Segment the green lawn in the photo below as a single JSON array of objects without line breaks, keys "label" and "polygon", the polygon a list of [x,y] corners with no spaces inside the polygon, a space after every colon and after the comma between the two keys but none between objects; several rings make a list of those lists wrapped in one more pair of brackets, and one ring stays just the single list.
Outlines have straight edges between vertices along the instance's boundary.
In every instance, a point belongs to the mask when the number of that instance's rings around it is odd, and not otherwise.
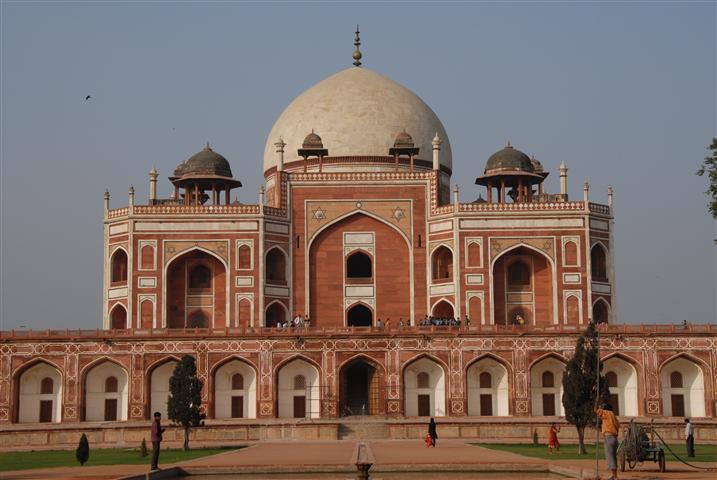
[{"label": "green lawn", "polygon": [[[37,451],[0,453],[0,471],[18,470],[55,467],[73,466],[80,467],[79,462],[75,459],[75,450],[65,451]],[[151,462],[151,446],[148,457],[141,457],[138,449],[91,449],[89,460],[84,466],[145,464],[149,466]],[[160,456],[160,466],[181,461],[189,460],[237,449],[242,447],[203,449],[194,449],[187,452],[180,450],[162,450]]]},{"label": "green lawn", "polygon": [[[586,445],[588,455],[577,455],[577,445],[562,445],[560,455],[554,452],[552,456],[547,454],[547,446],[543,445],[536,446],[531,444],[490,444],[474,443],[473,445],[491,449],[505,451],[535,458],[552,459],[588,459],[595,458],[595,445]],[[686,448],[684,444],[671,444],[670,447],[674,452],[682,458],[691,462],[717,462],[717,445],[697,445],[695,449],[696,451],[696,457],[691,459],[687,459],[686,452]],[[666,450],[666,458],[668,463],[677,460],[670,452]],[[599,445],[599,457],[602,461],[604,457],[602,444]]]}]

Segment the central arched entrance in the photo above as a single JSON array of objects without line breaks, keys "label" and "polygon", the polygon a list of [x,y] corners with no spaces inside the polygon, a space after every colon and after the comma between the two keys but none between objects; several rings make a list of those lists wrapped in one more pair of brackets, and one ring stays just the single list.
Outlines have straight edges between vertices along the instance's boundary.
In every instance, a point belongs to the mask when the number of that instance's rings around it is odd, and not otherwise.
[{"label": "central arched entrance", "polygon": [[363,327],[367,327],[372,325],[373,315],[372,311],[366,306],[362,304],[355,304],[347,313],[347,326]]},{"label": "central arched entrance", "polygon": [[360,358],[350,362],[341,369],[340,416],[377,415],[383,413],[382,400],[381,376],[376,364],[365,359]]}]

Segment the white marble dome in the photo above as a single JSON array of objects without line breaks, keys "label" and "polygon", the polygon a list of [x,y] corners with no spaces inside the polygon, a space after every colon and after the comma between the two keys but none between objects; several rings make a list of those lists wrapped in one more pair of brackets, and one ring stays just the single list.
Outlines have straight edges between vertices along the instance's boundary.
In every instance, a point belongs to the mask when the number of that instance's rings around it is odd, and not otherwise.
[{"label": "white marble dome", "polygon": [[[420,151],[416,158],[432,162],[432,141],[437,131],[442,141],[440,159],[441,165],[451,168],[452,160],[450,144],[445,129],[437,116],[425,102],[414,93],[390,79],[366,68],[351,67],[328,77],[300,94],[282,113],[274,125],[267,139],[264,154],[264,171],[276,166],[278,159],[275,144],[280,137],[286,142],[284,163],[300,159],[297,152],[306,136],[313,131],[320,136],[330,156],[387,156],[397,135],[404,130],[411,135]],[[356,164],[348,169],[357,169]]]}]

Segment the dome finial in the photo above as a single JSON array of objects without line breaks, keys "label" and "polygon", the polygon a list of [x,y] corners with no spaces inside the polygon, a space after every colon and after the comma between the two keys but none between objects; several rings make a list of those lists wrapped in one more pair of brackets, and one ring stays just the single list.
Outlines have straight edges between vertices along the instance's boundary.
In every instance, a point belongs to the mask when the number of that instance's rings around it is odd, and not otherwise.
[{"label": "dome finial", "polygon": [[354,60],[353,65],[357,67],[360,67],[362,63],[361,62],[362,55],[360,51],[359,47],[361,43],[360,40],[360,35],[359,26],[357,23],[357,28],[355,34],[355,38],[354,43],[355,49],[352,56]]},{"label": "dome finial", "polygon": [[204,150],[207,151],[211,151],[211,148],[208,140],[207,142],[206,140]]},{"label": "dome finial", "polygon": [[506,148],[512,148],[512,147],[510,139],[508,139],[506,144]]}]

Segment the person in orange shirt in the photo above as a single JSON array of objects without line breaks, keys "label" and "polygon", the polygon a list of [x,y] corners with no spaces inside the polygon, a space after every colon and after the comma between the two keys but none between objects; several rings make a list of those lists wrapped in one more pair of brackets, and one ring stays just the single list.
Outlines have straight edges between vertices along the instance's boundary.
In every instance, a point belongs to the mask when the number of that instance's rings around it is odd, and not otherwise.
[{"label": "person in orange shirt", "polygon": [[597,401],[595,411],[602,424],[601,431],[604,437],[604,450],[607,463],[612,475],[610,480],[617,480],[617,452],[618,442],[617,440],[620,424],[609,403],[603,403],[601,408],[597,408]]}]

